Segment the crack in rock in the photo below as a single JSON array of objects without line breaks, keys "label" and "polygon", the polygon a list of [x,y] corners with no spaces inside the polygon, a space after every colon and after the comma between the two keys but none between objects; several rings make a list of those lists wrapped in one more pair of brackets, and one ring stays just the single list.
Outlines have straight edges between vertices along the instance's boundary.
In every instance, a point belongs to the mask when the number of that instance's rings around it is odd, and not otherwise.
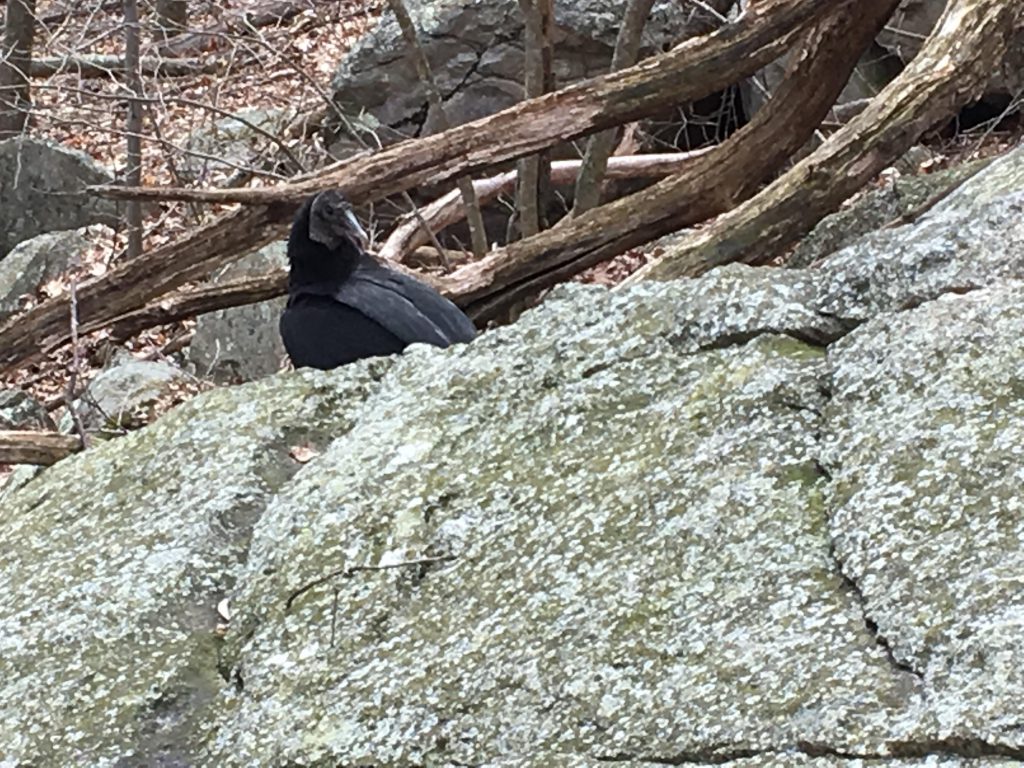
[{"label": "crack in rock", "polygon": [[876,644],[885,654],[887,659],[894,668],[914,676],[923,683],[925,679],[924,673],[908,662],[898,659],[889,640],[881,631],[877,623],[868,612],[866,596],[860,586],[847,572],[844,568],[844,564],[836,549],[835,540],[831,539],[829,549],[829,557],[834,564],[837,572],[843,583],[858,602],[866,628],[873,638]]}]

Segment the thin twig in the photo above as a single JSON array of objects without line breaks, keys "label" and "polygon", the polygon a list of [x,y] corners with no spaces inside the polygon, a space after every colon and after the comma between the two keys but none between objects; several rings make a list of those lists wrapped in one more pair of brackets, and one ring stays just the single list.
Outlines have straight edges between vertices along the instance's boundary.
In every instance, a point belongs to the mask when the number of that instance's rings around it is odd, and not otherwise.
[{"label": "thin twig", "polygon": [[77,378],[81,369],[81,345],[78,332],[78,318],[77,291],[78,271],[80,264],[80,255],[76,252],[72,260],[72,269],[69,282],[70,332],[73,356],[70,373],[64,395],[64,403],[71,417],[83,449],[88,449],[90,441],[85,429],[81,416],[74,404]]}]

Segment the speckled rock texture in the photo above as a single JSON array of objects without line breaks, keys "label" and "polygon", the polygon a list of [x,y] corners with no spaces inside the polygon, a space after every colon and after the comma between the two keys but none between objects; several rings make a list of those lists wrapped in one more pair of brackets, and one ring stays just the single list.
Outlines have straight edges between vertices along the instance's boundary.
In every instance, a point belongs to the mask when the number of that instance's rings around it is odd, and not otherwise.
[{"label": "speckled rock texture", "polygon": [[1024,500],[1024,271],[1020,262],[1022,149],[980,173],[915,223],[871,236],[827,258],[820,270],[723,268],[695,281],[635,285],[623,290],[565,286],[519,322],[447,351],[423,346],[328,373],[301,371],[202,394],[146,428],[70,457],[4,497],[0,514],[0,765],[6,766],[595,766],[1004,766],[1024,763]]}]

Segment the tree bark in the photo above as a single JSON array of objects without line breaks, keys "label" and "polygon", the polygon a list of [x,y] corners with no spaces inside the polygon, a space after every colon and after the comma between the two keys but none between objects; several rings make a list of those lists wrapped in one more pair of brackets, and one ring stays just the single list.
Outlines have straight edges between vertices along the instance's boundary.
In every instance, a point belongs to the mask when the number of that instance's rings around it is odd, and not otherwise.
[{"label": "tree bark", "polygon": [[14,431],[0,431],[0,464],[14,465],[21,464],[50,465],[81,449],[81,443],[79,438],[54,432],[24,431],[16,430]]},{"label": "tree bark", "polygon": [[[712,36],[688,41],[672,51],[622,71],[595,78],[439,134],[400,143],[376,154],[358,156],[338,164],[322,175],[274,190],[207,191],[203,194],[104,188],[109,197],[250,202],[254,204],[219,218],[185,238],[121,264],[106,275],[80,285],[78,300],[83,323],[93,325],[115,318],[207,273],[228,257],[260,247],[280,235],[298,204],[310,194],[331,187],[341,189],[355,204],[374,200],[426,183],[438,183],[462,173],[528,154],[551,144],[636,119],[671,104],[692,100],[722,88],[776,59],[808,22],[843,4],[845,0],[765,0],[755,8]],[[67,297],[58,297],[0,325],[0,373],[66,343]]]},{"label": "tree bark", "polygon": [[31,108],[30,91],[30,76],[35,23],[35,0],[8,0],[3,42],[3,59],[0,63],[0,140],[21,134],[25,128]]},{"label": "tree bark", "polygon": [[751,200],[720,218],[707,229],[690,235],[660,262],[640,271],[633,278],[669,279],[700,274],[715,266],[737,261],[758,265],[775,258],[851,195],[907,151],[923,133],[977,97],[1002,58],[1014,31],[1024,24],[1024,5],[998,0],[952,0],[919,53],[906,68],[861,113],[823,145]]},{"label": "tree bark", "polygon": [[[142,175],[142,150],[141,146],[142,132],[142,85],[139,67],[141,38],[137,0],[124,0],[125,58],[124,73],[127,87],[131,95],[127,100],[128,113],[126,123],[126,162],[125,181],[127,186],[140,186]],[[128,236],[128,258],[137,258],[142,252],[143,241],[141,201],[132,200],[125,207],[125,220]]]}]

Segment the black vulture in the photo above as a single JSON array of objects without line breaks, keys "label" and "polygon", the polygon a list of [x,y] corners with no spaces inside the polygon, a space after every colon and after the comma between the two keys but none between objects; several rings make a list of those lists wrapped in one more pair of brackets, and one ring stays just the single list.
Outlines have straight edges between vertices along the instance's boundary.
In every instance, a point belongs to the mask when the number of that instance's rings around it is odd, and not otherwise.
[{"label": "black vulture", "polygon": [[411,343],[420,342],[442,347],[474,339],[475,327],[461,310],[424,283],[386,267],[364,251],[368,239],[342,192],[328,189],[306,200],[294,219],[287,246],[290,267],[287,305],[280,319],[280,332],[286,349],[295,366],[331,369],[360,359],[398,353]]}]

